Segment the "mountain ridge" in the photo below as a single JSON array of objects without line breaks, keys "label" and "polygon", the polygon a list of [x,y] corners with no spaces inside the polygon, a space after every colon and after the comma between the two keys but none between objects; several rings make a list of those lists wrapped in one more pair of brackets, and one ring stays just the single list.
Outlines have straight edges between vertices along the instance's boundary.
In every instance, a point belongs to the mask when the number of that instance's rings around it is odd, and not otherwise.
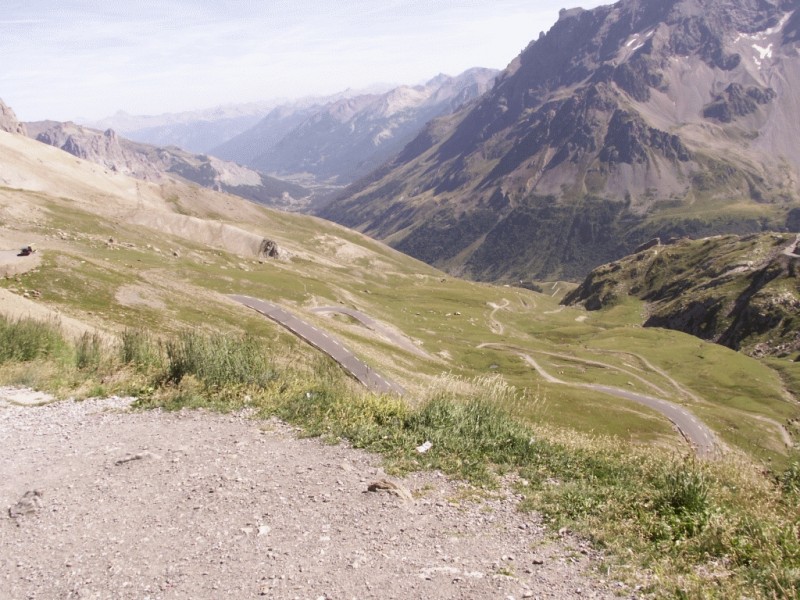
[{"label": "mountain ridge", "polygon": [[258,203],[290,209],[302,204],[310,193],[300,186],[269,177],[250,169],[205,155],[196,155],[175,147],[164,148],[131,141],[119,136],[112,128],[102,132],[70,122],[43,121],[27,124],[28,135],[38,141],[55,147],[81,158],[101,165],[113,172],[121,173],[144,181],[159,182],[169,177],[176,177],[207,188],[230,193]]},{"label": "mountain ridge", "polygon": [[[334,94],[318,96],[309,96],[293,100],[281,97],[255,102],[227,104],[197,110],[151,115],[132,115],[122,111],[98,120],[78,119],[79,123],[87,127],[104,130],[113,129],[133,141],[162,146],[173,145],[194,153],[213,153],[212,149],[225,143],[255,125],[275,108],[295,107],[299,108],[321,104],[356,95],[386,90],[387,85],[377,84],[363,90],[348,89]],[[237,162],[242,162],[236,158],[229,158]]]},{"label": "mountain ridge", "polygon": [[742,237],[729,235],[697,240],[679,240],[663,245],[657,240],[635,254],[593,270],[580,286],[567,294],[561,303],[566,306],[581,305],[590,310],[600,310],[622,302],[627,295],[646,301],[645,327],[660,327],[682,331],[754,356],[786,356],[800,350],[800,248],[800,235],[767,233]]},{"label": "mountain ridge", "polygon": [[284,106],[275,109],[254,127],[210,152],[223,158],[234,160],[265,172],[283,176],[309,175],[317,182],[327,181],[339,185],[349,183],[379,166],[398,152],[433,118],[450,113],[477,97],[489,88],[497,72],[491,69],[474,68],[454,77],[441,74],[421,85],[396,87],[386,92],[347,96],[324,104],[296,107]]},{"label": "mountain ridge", "polygon": [[788,216],[800,197],[799,111],[792,90],[800,88],[800,61],[796,50],[799,2],[706,0],[642,1],[624,0],[591,10],[566,10],[549,32],[533,42],[498,76],[495,86],[471,106],[426,128],[391,164],[356,183],[317,214],[389,242],[397,248],[452,273],[482,280],[514,281],[525,278],[580,278],[595,266],[623,256],[651,237],[697,236],[788,228]]}]

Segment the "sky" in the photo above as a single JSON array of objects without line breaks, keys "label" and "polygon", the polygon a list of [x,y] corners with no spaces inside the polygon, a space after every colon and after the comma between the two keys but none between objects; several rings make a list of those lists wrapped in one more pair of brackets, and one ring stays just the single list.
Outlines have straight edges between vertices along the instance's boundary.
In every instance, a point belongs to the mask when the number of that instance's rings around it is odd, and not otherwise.
[{"label": "sky", "polygon": [[501,69],[558,19],[558,10],[578,4],[588,9],[608,2],[569,0],[4,0],[0,18],[0,96],[24,121],[99,119],[121,111],[138,115],[188,111],[223,105],[327,94],[384,83],[416,85],[442,72],[453,76],[475,66]]}]

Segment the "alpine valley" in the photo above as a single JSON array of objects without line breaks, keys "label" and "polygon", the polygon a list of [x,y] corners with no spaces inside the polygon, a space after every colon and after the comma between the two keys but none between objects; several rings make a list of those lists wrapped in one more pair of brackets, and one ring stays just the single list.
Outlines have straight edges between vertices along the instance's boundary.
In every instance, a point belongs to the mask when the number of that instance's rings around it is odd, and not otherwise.
[{"label": "alpine valley", "polygon": [[[799,598],[800,594],[800,42],[800,0],[624,0],[592,10],[569,9],[501,73],[480,68],[420,85],[147,117],[118,114],[98,128],[52,121],[24,122],[0,100],[0,440],[0,504],[9,521],[0,548],[0,598],[146,597],[489,598]],[[309,43],[293,30],[291,44]]]},{"label": "alpine valley", "polygon": [[562,10],[558,22],[523,51],[498,78],[492,90],[454,114],[432,122],[390,163],[353,185],[317,214],[368,234],[448,272],[473,279],[506,282],[533,279],[580,279],[596,266],[622,257],[652,238],[702,237],[724,233],[748,234],[765,230],[798,231],[800,156],[800,54],[800,1],[791,0],[623,0],[591,10]]}]

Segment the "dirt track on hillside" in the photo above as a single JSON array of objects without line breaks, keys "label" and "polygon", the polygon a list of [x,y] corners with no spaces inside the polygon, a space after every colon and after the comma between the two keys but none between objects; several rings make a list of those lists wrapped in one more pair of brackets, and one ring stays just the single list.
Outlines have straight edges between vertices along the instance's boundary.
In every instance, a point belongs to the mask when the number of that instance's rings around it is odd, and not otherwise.
[{"label": "dirt track on hillside", "polygon": [[39,407],[15,405],[28,396],[0,388],[0,531],[0,597],[5,598],[313,598],[526,598],[613,597],[618,584],[600,582],[585,573],[596,559],[588,547],[567,535],[553,540],[536,516],[519,513],[513,493],[477,502],[464,500],[467,488],[436,473],[416,474],[398,482],[414,493],[414,501],[383,492],[366,492],[368,485],[385,477],[375,457],[342,445],[329,447],[314,439],[297,439],[295,431],[280,422],[258,423],[239,415],[225,416],[200,412],[127,412],[128,401],[121,399],[62,402]]}]

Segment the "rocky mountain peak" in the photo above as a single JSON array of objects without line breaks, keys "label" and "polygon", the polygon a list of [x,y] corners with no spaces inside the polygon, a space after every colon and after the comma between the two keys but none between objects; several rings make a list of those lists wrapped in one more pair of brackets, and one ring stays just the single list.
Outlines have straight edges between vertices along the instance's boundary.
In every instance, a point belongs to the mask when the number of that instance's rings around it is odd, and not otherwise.
[{"label": "rocky mountain peak", "polygon": [[43,143],[60,148],[80,158],[102,165],[111,171],[118,172],[149,181],[157,181],[163,178],[166,166],[159,161],[136,150],[133,144],[124,145],[112,128],[102,132],[70,122],[41,122],[30,124],[31,136]]},{"label": "rocky mountain peak", "polygon": [[[800,107],[795,100],[800,89],[800,0],[624,0],[590,10],[564,9],[553,27],[528,45],[482,97],[454,115],[431,123],[391,164],[354,186],[319,214],[384,239],[391,239],[393,246],[454,273],[481,279],[578,278],[592,267],[619,257],[655,235],[737,233],[789,227],[789,216],[800,200]],[[725,210],[725,204],[754,207],[735,214]]]},{"label": "rocky mountain peak", "polygon": [[0,99],[0,131],[4,131],[15,134],[28,135],[25,126],[18,120],[13,110]]}]

